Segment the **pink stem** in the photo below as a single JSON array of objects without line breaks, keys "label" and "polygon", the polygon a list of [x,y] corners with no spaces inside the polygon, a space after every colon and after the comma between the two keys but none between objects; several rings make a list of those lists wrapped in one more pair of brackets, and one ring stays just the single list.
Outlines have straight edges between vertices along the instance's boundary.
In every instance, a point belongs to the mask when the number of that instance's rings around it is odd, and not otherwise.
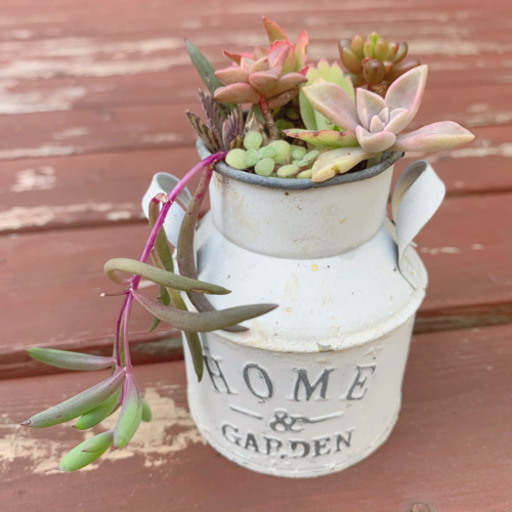
[{"label": "pink stem", "polygon": [[[224,160],[227,153],[225,152],[218,152],[204,159],[186,173],[186,174],[179,182],[169,193],[167,197],[167,201],[163,205],[152,229],[139,261],[145,263],[149,257],[159,232],[164,222],[168,212],[173,203],[193,176],[204,169],[220,161]],[[136,290],[141,276],[134,276],[131,285],[131,290]]]},{"label": "pink stem", "polygon": [[[218,162],[224,160],[227,152],[218,152],[204,159],[187,172],[186,174],[169,193],[165,201],[153,226],[140,258],[141,262],[145,263],[149,257],[154,245],[159,232],[163,225],[167,214],[171,206],[193,176],[199,172],[214,165]],[[123,333],[124,364],[129,372],[132,366],[129,349],[128,334],[128,324],[133,298],[133,292],[137,290],[141,277],[135,274],[129,282],[129,288],[125,291],[125,296],[116,325],[116,335],[114,349],[114,353],[116,361],[116,366],[122,367],[120,341],[121,329]]]},{"label": "pink stem", "polygon": [[120,345],[120,339],[121,331],[123,324],[123,319],[128,297],[131,293],[125,292],[125,295],[118,318],[116,326],[116,331],[114,347],[114,355],[116,362],[116,367],[121,367],[122,365]]},{"label": "pink stem", "polygon": [[132,365],[130,353],[129,349],[128,330],[128,321],[130,316],[131,308],[133,300],[133,294],[131,292],[127,294],[124,307],[123,335],[124,357],[125,366],[127,373],[131,372]]}]

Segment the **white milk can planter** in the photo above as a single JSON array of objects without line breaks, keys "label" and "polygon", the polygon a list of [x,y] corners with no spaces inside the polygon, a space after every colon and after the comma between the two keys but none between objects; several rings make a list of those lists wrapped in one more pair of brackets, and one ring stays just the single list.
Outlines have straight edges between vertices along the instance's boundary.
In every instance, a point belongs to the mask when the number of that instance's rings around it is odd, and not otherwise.
[{"label": "white milk can planter", "polygon": [[[199,278],[228,287],[233,293],[210,297],[215,308],[262,302],[280,304],[276,310],[245,324],[250,330],[240,333],[218,331],[201,335],[206,373],[198,383],[188,351],[186,355],[189,407],[197,427],[209,444],[230,460],[257,472],[288,477],[314,477],[342,470],[368,456],[387,439],[397,419],[401,400],[401,388],[415,314],[424,297],[427,280],[426,270],[410,242],[441,204],[445,188],[427,162],[415,162],[404,171],[395,187],[392,199],[392,222],[385,217],[394,163],[401,154],[391,154],[382,162],[366,170],[340,175],[324,183],[261,177],[217,164],[210,186],[211,210],[200,223],[195,241]],[[159,173],[155,178],[142,203],[146,204],[157,192],[169,192],[173,178]],[[177,204],[166,229],[170,241],[176,240],[176,228],[171,228],[183,213]]]}]

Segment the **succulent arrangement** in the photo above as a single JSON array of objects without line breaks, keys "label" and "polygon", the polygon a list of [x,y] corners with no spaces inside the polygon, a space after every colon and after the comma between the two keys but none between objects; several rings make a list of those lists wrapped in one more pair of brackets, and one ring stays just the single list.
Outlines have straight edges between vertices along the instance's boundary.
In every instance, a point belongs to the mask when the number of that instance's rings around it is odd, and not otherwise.
[{"label": "succulent arrangement", "polygon": [[[271,311],[275,304],[253,304],[216,311],[206,295],[230,293],[226,288],[199,280],[194,257],[194,233],[202,202],[206,194],[215,163],[225,162],[233,168],[273,179],[302,179],[320,182],[342,173],[353,172],[379,161],[387,151],[438,151],[471,141],[474,136],[458,124],[448,121],[438,122],[404,133],[418,112],[427,79],[427,67],[407,57],[407,43],[388,42],[373,31],[366,39],[359,35],[339,41],[340,62],[329,63],[322,59],[315,65],[307,63],[308,35],[301,31],[295,45],[275,22],[262,18],[269,45],[255,48],[251,53],[224,53],[232,64],[216,71],[197,47],[187,40],[187,52],[209,91],[198,93],[205,120],[189,111],[186,115],[211,155],[192,168],[169,194],[160,194],[151,201],[149,212],[150,234],[139,259],[115,258],[105,264],[105,275],[122,287],[122,304],[113,337],[113,354],[108,357],[42,348],[29,349],[29,356],[48,364],[71,370],[110,370],[110,376],[92,387],[24,421],[22,426],[45,427],[76,420],[74,427],[80,430],[93,428],[119,410],[114,428],[92,436],[63,456],[59,468],[68,471],[79,469],[91,463],[111,447],[123,448],[135,434],[140,423],[151,419],[151,411],[143,399],[133,371],[129,347],[129,317],[135,301],[154,316],[150,331],[163,321],[183,332],[193,359],[197,378],[201,379],[203,371],[202,347],[197,333],[221,329],[237,332],[247,330],[240,323]],[[181,225],[174,256],[162,227],[170,208],[193,176],[200,174],[200,180]],[[160,288],[157,298],[151,298],[139,292],[141,278],[152,282]]]}]

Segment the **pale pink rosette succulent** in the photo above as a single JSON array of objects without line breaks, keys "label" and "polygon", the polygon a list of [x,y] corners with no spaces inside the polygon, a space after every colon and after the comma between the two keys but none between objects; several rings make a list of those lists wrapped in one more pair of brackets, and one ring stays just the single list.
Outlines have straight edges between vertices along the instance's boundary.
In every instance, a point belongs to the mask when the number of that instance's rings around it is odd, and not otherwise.
[{"label": "pale pink rosette succulent", "polygon": [[362,88],[357,88],[355,104],[342,88],[335,84],[325,82],[311,85],[303,88],[303,92],[315,109],[340,129],[354,133],[359,147],[337,149],[324,153],[317,161],[313,170],[313,181],[322,181],[331,177],[336,173],[347,172],[354,164],[354,160],[362,161],[387,150],[394,151],[436,151],[449,149],[475,139],[473,134],[455,122],[447,121],[433,123],[407,133],[401,133],[413,120],[419,108],[423,96],[428,70],[427,65],[421,65],[405,73],[391,84],[384,98],[377,94]]}]

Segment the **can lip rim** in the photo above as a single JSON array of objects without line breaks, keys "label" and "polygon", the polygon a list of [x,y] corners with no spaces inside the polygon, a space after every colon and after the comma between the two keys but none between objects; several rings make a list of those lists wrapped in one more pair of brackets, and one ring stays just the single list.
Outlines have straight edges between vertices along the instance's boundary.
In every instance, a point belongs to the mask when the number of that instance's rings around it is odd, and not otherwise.
[{"label": "can lip rim", "polygon": [[[383,172],[391,166],[403,156],[404,152],[384,152],[382,160],[377,164],[371,167],[352,173],[341,174],[323,182],[317,183],[307,180],[297,180],[274,177],[270,178],[238,170],[230,167],[222,161],[215,165],[215,171],[224,176],[245,183],[271,189],[298,190],[306,190],[320,188],[369,179]],[[200,138],[196,140],[196,149],[198,154],[201,158],[205,158],[211,154]]]}]

